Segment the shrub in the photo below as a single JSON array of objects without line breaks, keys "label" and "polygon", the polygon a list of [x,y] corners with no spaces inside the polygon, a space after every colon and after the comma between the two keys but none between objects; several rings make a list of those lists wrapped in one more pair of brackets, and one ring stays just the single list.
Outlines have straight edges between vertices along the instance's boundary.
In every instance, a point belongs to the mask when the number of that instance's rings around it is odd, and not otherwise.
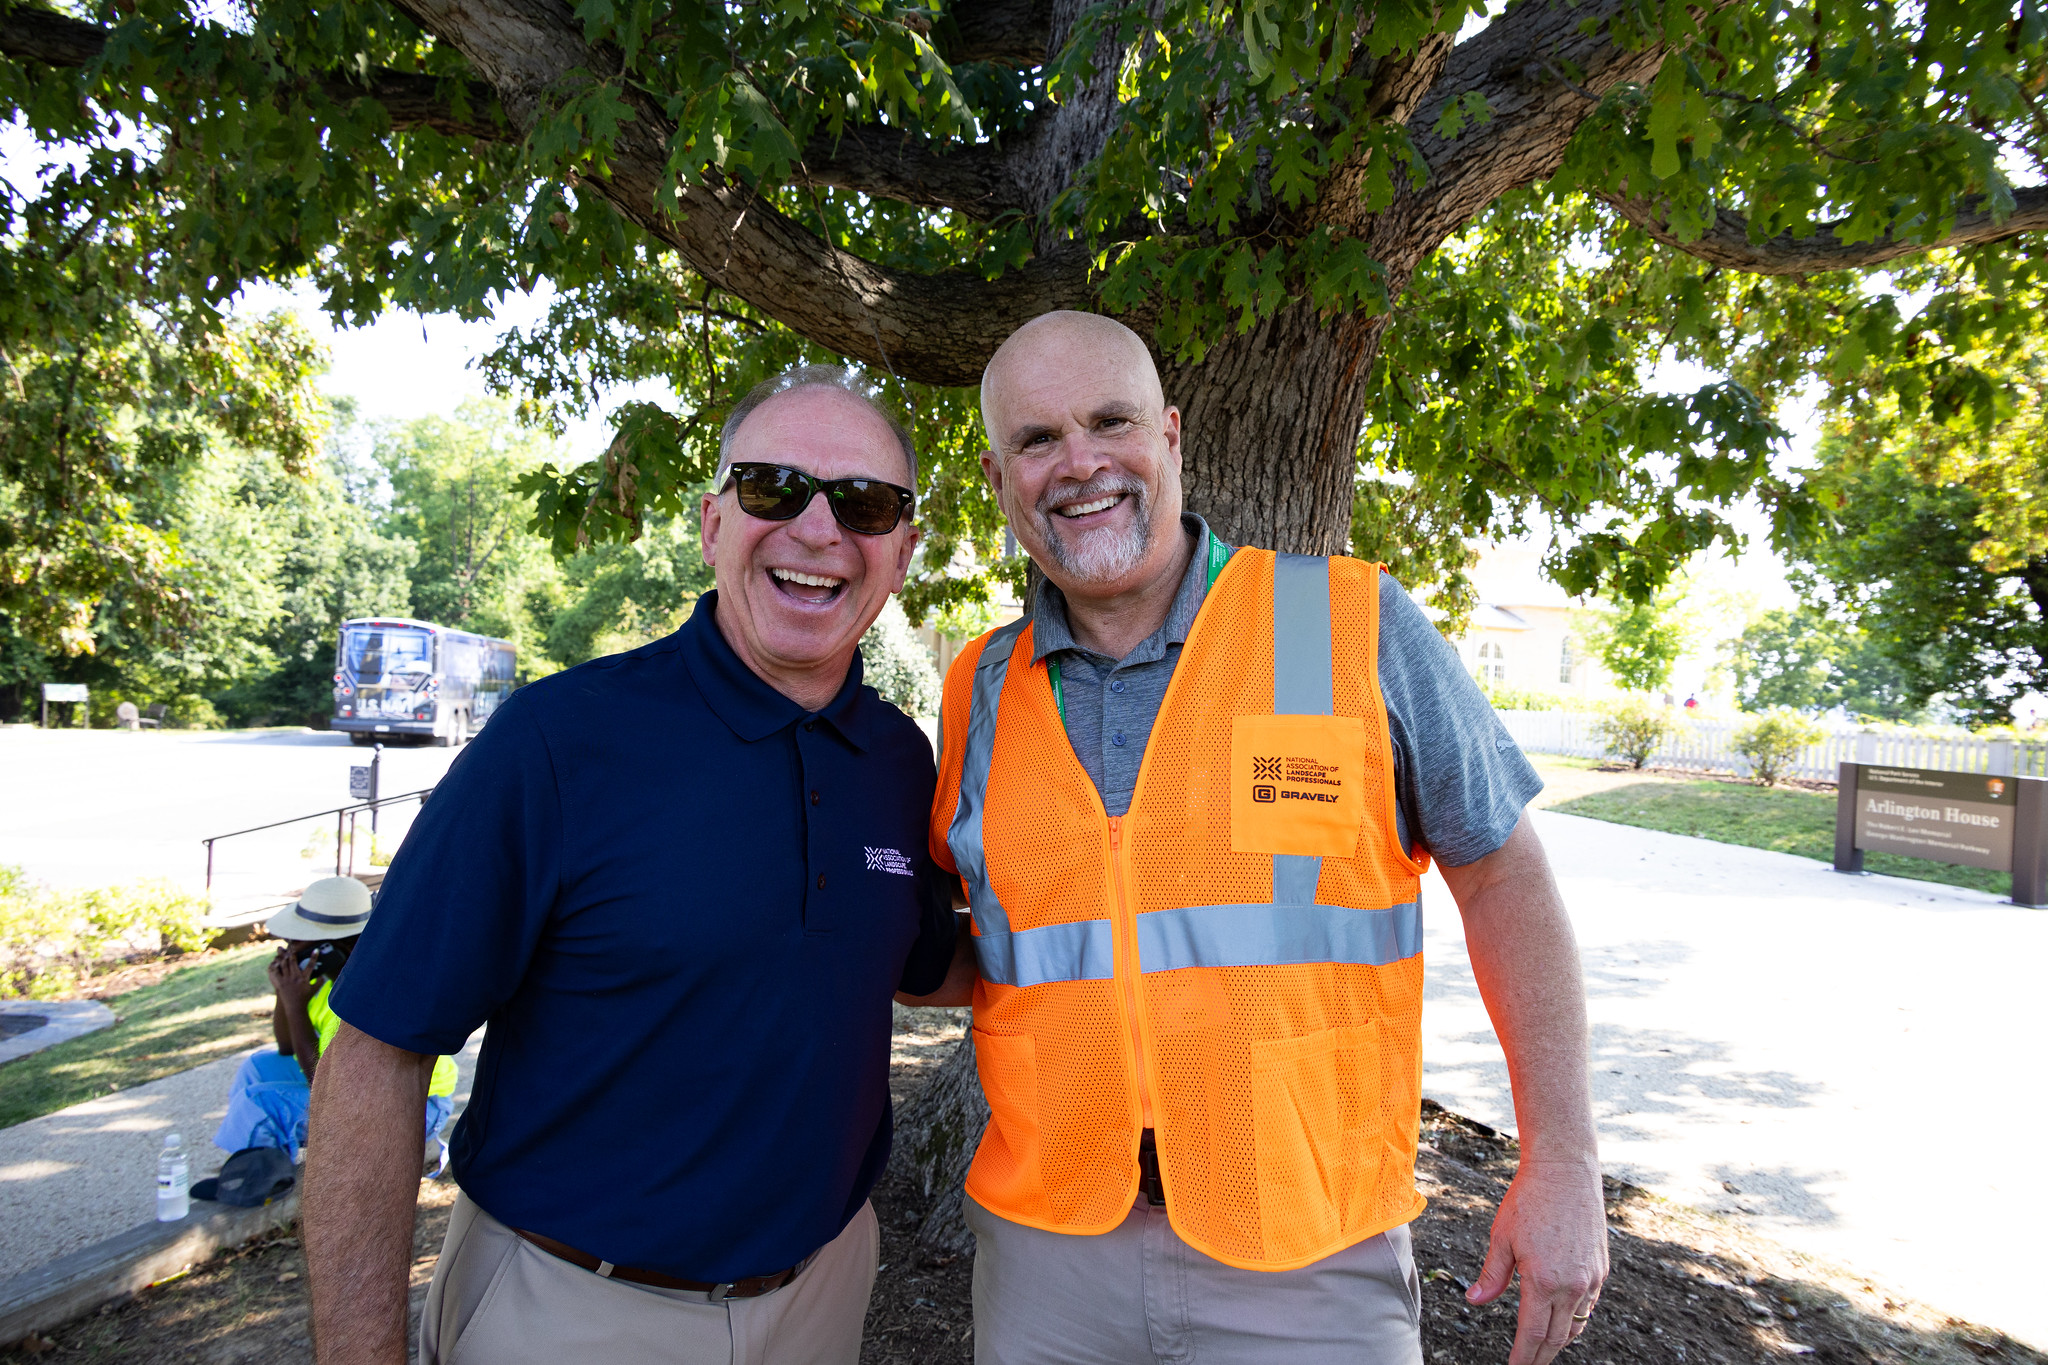
[{"label": "shrub", "polygon": [[1734,733],[1733,748],[1750,761],[1754,777],[1765,787],[1774,786],[1796,759],[1801,749],[1820,740],[1825,733],[1819,725],[1798,712],[1786,707],[1777,707],[1746,722]]},{"label": "shrub", "polygon": [[121,887],[61,892],[30,882],[18,867],[0,867],[0,997],[52,998],[64,993],[96,966],[137,957],[195,950],[206,941],[201,921],[208,904],[166,882],[147,882]]},{"label": "shrub", "polygon": [[1602,743],[1606,753],[1628,759],[1634,768],[1642,768],[1675,728],[1665,708],[1641,699],[1630,699],[1611,705],[1593,727],[1594,736]]},{"label": "shrub", "polygon": [[1480,689],[1494,709],[1510,711],[1542,711],[1574,709],[1584,704],[1579,697],[1549,691],[1517,689],[1480,679]]},{"label": "shrub", "polygon": [[917,637],[896,601],[891,600],[860,642],[865,683],[912,717],[933,718],[939,714],[943,687],[932,654]]}]

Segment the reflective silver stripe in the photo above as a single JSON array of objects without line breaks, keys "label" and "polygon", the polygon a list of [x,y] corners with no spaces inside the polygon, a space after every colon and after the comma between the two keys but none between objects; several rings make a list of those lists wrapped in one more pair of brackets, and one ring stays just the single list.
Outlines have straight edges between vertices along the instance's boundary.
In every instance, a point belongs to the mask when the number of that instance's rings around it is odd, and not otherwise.
[{"label": "reflective silver stripe", "polygon": [[1331,963],[1381,966],[1405,960],[1421,953],[1422,922],[1418,903],[1412,902],[1377,911],[1322,905],[1232,904],[1162,910],[1138,916],[1136,923],[1140,959],[1145,973],[1197,967],[1229,967]]},{"label": "reflective silver stripe", "polygon": [[1015,644],[1028,622],[1022,618],[994,632],[979,657],[971,685],[970,706],[959,792],[946,842],[965,885],[977,930],[983,936],[1008,934],[1008,917],[988,882],[983,825],[1001,692]]},{"label": "reflective silver stripe", "polygon": [[1003,933],[982,933],[975,940],[978,968],[983,981],[1020,988],[1055,982],[1112,979],[1115,947],[1110,923],[1105,920],[1092,920]]},{"label": "reflective silver stripe", "polygon": [[1329,715],[1333,713],[1332,636],[1329,560],[1325,557],[1282,554],[1276,555],[1274,589],[1274,714]]},{"label": "reflective silver stripe", "polygon": [[[1280,553],[1276,555],[1274,587],[1274,714],[1330,715],[1333,711],[1333,643],[1328,558]],[[1301,906],[1314,904],[1320,873],[1321,857],[1294,855],[1273,855],[1273,904]]]},{"label": "reflective silver stripe", "polygon": [[1273,855],[1273,905],[1312,905],[1315,901],[1320,873],[1321,858],[1317,856],[1299,855]]}]

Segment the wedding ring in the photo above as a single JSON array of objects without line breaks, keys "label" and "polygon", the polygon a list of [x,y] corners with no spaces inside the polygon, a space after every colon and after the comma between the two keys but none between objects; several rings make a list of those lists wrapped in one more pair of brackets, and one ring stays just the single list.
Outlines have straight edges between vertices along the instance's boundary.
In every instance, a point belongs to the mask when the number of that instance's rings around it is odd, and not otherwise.
[{"label": "wedding ring", "polygon": [[1571,1320],[1575,1322],[1585,1322],[1590,1320],[1591,1312],[1585,1313],[1573,1314]]}]

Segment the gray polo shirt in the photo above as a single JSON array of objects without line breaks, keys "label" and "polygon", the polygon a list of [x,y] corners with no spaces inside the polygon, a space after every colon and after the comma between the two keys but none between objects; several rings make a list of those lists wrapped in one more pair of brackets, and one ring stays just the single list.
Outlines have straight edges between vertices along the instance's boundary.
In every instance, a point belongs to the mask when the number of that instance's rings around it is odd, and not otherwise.
[{"label": "gray polo shirt", "polygon": [[[1501,846],[1542,784],[1448,644],[1394,579],[1381,575],[1378,675],[1394,750],[1397,820],[1402,840],[1450,866],[1467,865]],[[1202,518],[1186,513],[1181,521],[1195,549],[1164,624],[1119,661],[1080,646],[1072,635],[1063,593],[1047,580],[1032,602],[1034,664],[1056,657],[1061,670],[1065,728],[1074,752],[1096,787],[1110,816],[1127,813],[1149,737],[1188,633],[1207,595],[1208,528]]]}]

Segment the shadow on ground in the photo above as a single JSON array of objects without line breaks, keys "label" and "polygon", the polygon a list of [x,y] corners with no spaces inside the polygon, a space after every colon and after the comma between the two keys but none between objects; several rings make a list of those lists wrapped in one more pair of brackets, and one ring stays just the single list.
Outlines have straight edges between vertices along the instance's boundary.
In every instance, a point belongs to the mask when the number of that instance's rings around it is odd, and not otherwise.
[{"label": "shadow on ground", "polygon": [[[2048,1365],[2048,1357],[1999,1333],[1941,1315],[1848,1271],[1797,1254],[1725,1220],[1672,1205],[1623,1182],[1607,1182],[1613,1270],[1592,1328],[1570,1357],[1583,1365],[1760,1365],[1804,1356],[1831,1365],[1981,1365],[1988,1361]],[[79,1320],[35,1342],[0,1351],[0,1360],[54,1360],[110,1365],[149,1362],[306,1362],[311,1356],[303,1259],[294,1230],[264,1243],[214,1260],[126,1304]],[[1483,1262],[1495,1207],[1514,1171],[1513,1140],[1426,1102],[1418,1183],[1431,1205],[1415,1225],[1416,1258],[1424,1279],[1423,1338],[1428,1365],[1499,1365],[1508,1358],[1515,1322],[1514,1296],[1482,1309],[1468,1307],[1461,1294]],[[874,1195],[882,1230],[882,1268],[871,1307],[861,1365],[967,1365],[972,1357],[969,1256],[934,1264],[914,1249],[924,1202],[901,1172],[892,1172]],[[445,1227],[454,1189],[446,1183],[423,1182],[413,1270],[413,1307],[417,1313]],[[903,1095],[934,1070],[939,1031],[898,1048],[894,1089]]]}]

